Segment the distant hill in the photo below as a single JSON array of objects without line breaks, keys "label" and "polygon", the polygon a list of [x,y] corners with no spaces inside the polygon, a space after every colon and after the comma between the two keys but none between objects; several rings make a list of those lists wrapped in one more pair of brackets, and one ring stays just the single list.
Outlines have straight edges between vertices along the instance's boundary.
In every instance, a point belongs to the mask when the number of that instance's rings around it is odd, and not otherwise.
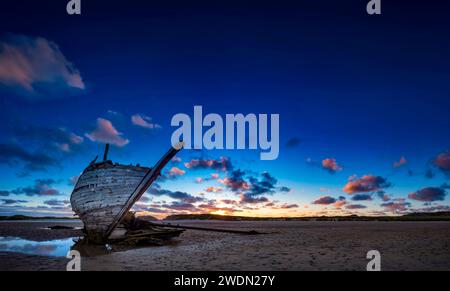
[{"label": "distant hill", "polygon": [[149,221],[157,221],[159,220],[155,217],[148,215],[144,215],[146,216],[137,216],[137,218]]},{"label": "distant hill", "polygon": [[[163,220],[214,220],[231,221],[256,220],[271,220],[272,218],[262,218],[253,217],[231,216],[227,216],[211,214],[180,214],[176,215],[172,215],[168,216]],[[277,219],[279,218],[274,218],[272,219]]]},{"label": "distant hill", "polygon": [[450,212],[435,212],[431,213],[413,213],[400,216],[380,216],[382,217],[352,215],[348,216],[331,216],[309,217],[254,217],[232,216],[228,216],[209,214],[191,214],[171,215],[163,219],[168,221],[175,220],[209,220],[232,221],[450,221]]},{"label": "distant hill", "polygon": [[450,212],[446,211],[448,212],[442,212],[422,213],[412,213],[402,216],[403,219],[413,221],[446,221],[450,220]]},{"label": "distant hill", "polygon": [[421,213],[412,213],[404,215],[406,217],[415,217],[428,216],[433,217],[440,216],[445,217],[449,216],[450,218],[450,211],[445,211],[441,212]]},{"label": "distant hill", "polygon": [[[209,220],[232,221],[450,221],[450,212],[433,212],[431,213],[412,213],[401,216],[360,216],[356,215],[342,216],[329,216],[307,217],[255,217],[233,216],[229,216],[210,214],[183,214],[167,216],[164,220],[170,221],[175,220]],[[36,217],[20,215],[16,215],[12,216],[0,216],[0,221],[15,221],[38,220],[77,220],[79,217],[53,217],[49,216],[45,217]],[[150,221],[157,221],[158,219],[152,216],[141,216],[138,218]]]},{"label": "distant hill", "polygon": [[0,221],[5,221],[7,220],[12,221],[16,221],[35,220],[72,220],[79,219],[76,217],[49,217],[51,216],[45,217],[36,217],[20,215],[16,215],[12,216],[0,216]]}]

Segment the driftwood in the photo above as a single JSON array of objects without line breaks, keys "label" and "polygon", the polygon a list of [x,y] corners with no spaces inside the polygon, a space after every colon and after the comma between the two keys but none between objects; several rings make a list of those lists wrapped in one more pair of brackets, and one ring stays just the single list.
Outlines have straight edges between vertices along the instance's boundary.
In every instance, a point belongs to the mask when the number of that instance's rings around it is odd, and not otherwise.
[{"label": "driftwood", "polygon": [[187,229],[203,231],[219,232],[226,233],[230,233],[248,235],[255,235],[266,234],[264,233],[253,230],[249,231],[239,230],[221,229],[213,228],[206,228],[200,227],[186,226],[167,224],[155,223],[151,223],[153,226],[158,227],[176,228],[179,229]]},{"label": "driftwood", "polygon": [[[104,243],[112,244],[116,244],[132,246],[141,245],[162,245],[167,241],[182,234],[186,230],[175,228],[164,228],[156,226],[152,223],[135,217],[134,212],[128,212],[124,217],[121,223],[109,237],[109,239]],[[97,243],[97,241],[90,241],[90,236],[86,235],[87,242]]]},{"label": "driftwood", "polygon": [[49,226],[48,229],[53,230],[73,230],[76,228],[67,226],[61,226],[57,225],[55,226]]}]

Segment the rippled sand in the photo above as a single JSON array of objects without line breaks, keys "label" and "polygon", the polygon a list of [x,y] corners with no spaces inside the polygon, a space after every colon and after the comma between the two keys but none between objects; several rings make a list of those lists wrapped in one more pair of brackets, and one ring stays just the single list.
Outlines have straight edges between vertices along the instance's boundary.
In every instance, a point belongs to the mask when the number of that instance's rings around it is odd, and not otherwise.
[{"label": "rippled sand", "polygon": [[[369,250],[378,250],[382,255],[381,270],[450,270],[450,222],[274,222],[270,221],[252,222],[188,221],[177,221],[176,224],[246,230],[257,230],[268,234],[253,236],[188,230],[169,245],[161,247],[146,247],[94,257],[82,258],[82,270],[251,270],[271,271],[286,270],[366,270],[367,260],[366,255]],[[0,252],[0,270],[64,270],[68,259]],[[37,240],[57,239],[74,235],[78,231],[50,231],[41,229],[49,225],[59,225],[63,223],[46,222],[0,223],[0,236],[16,236]]]}]

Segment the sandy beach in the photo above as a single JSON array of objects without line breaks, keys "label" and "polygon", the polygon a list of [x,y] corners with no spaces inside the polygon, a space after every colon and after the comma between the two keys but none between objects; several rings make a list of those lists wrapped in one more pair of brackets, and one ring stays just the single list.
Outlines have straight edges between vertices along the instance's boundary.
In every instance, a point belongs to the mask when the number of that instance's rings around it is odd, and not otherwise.
[{"label": "sandy beach", "polygon": [[[365,271],[367,263],[366,255],[369,250],[378,250],[381,254],[383,270],[450,270],[450,222],[311,222],[289,221],[232,222],[214,221],[177,221],[176,224],[203,227],[261,231],[267,234],[253,236],[188,230],[165,246],[155,246],[112,252],[108,254],[82,258],[82,270],[111,270],[204,271],[208,270],[231,271],[330,270],[348,270]],[[51,249],[51,241],[80,237],[81,230],[47,230],[47,226],[60,225],[82,227],[81,223],[77,221],[64,222],[46,221],[42,222],[0,222],[0,238],[19,238],[34,242],[40,242],[38,249],[46,251]],[[68,260],[62,256],[24,254],[13,250],[7,250],[8,244],[0,241],[0,270],[57,270],[64,271]]]}]

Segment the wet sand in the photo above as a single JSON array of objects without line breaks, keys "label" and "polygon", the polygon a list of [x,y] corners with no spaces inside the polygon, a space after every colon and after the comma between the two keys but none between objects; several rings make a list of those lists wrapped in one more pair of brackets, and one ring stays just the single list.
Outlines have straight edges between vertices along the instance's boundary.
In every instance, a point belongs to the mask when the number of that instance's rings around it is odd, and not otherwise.
[{"label": "wet sand", "polygon": [[[450,270],[450,222],[322,222],[274,221],[248,222],[198,221],[178,221],[174,224],[207,227],[212,227],[245,230],[254,230],[270,233],[253,236],[188,230],[179,237],[166,246],[140,248],[98,256],[82,258],[82,270],[120,270],[193,271],[219,270],[228,271],[248,270],[261,271],[298,270],[350,270],[365,271],[367,263],[366,255],[369,250],[378,250],[381,254],[381,270]],[[44,222],[0,222],[0,237],[19,237],[35,240],[47,240],[71,237],[79,235],[79,231],[56,230],[43,230],[45,226],[58,225],[82,226],[76,223]],[[68,259],[0,252],[0,270],[64,270]]]}]

